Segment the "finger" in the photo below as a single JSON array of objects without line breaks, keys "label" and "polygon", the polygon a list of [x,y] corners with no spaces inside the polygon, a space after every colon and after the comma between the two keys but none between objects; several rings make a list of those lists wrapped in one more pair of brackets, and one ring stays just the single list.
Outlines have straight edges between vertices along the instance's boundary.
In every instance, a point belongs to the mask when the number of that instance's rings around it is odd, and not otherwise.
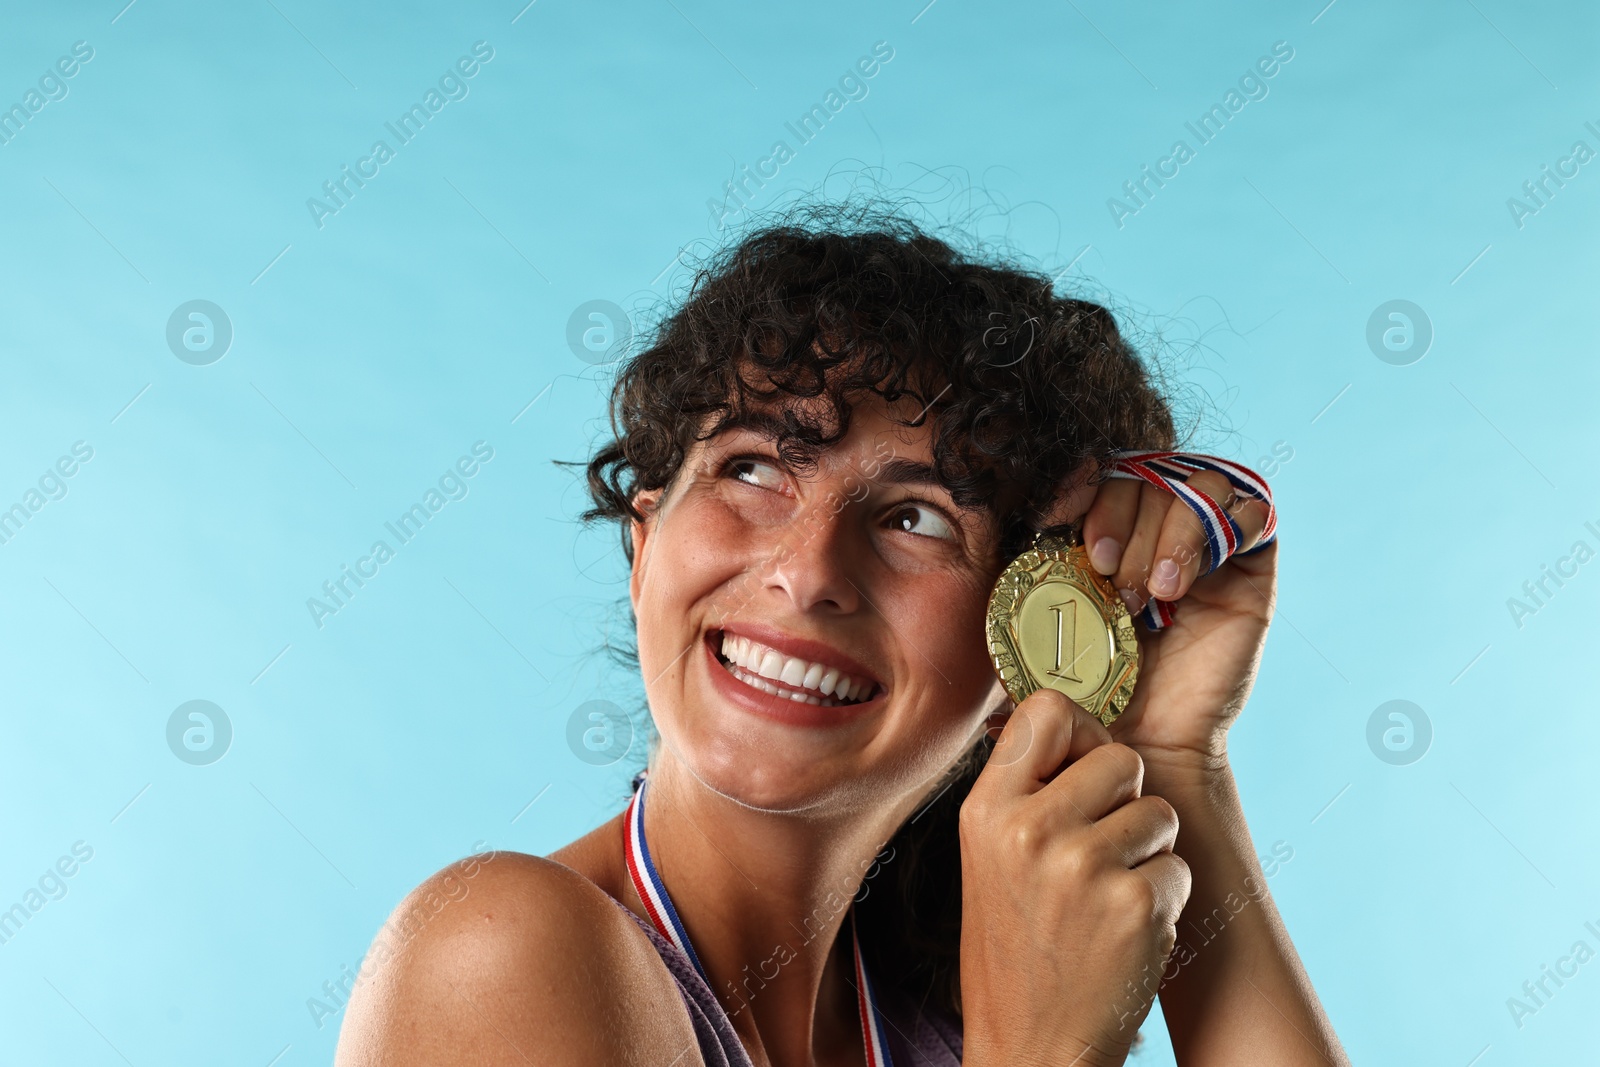
[{"label": "finger", "polygon": [[1151,595],[1147,585],[1165,518],[1175,501],[1173,495],[1165,489],[1148,484],[1141,484],[1138,514],[1135,526],[1114,579],[1117,588],[1124,591],[1124,597],[1131,611],[1137,611]]},{"label": "finger", "polygon": [[1141,483],[1126,479],[1111,479],[1101,485],[1083,522],[1083,542],[1088,549],[1090,561],[1095,570],[1104,575],[1115,574],[1133,531],[1139,508]]},{"label": "finger", "polygon": [[1257,546],[1265,527],[1269,513],[1269,507],[1266,501],[1240,490],[1235,490],[1232,502],[1226,509],[1240,529],[1240,542],[1235,554],[1247,551]]},{"label": "finger", "polygon": [[1057,776],[1063,765],[1079,760],[1095,748],[1111,743],[1110,734],[1099,720],[1064,695],[1053,689],[1040,689],[1016,706],[1002,731],[980,779],[989,779],[989,785],[1011,795],[1030,795]]},{"label": "finger", "polygon": [[[1185,594],[1209,559],[1209,547],[1203,524],[1191,507],[1174,498],[1175,505],[1166,514],[1155,551],[1148,586],[1151,594],[1162,600],[1175,601]],[[1225,476],[1209,471],[1201,471],[1191,475],[1186,481],[1189,486],[1221,504],[1228,502],[1232,494],[1232,486]]]},{"label": "finger", "polygon": [[[1198,577],[1215,566],[1210,564],[1211,549],[1199,517],[1186,504],[1171,509],[1165,519],[1149,584],[1151,592],[1162,600],[1173,601],[1185,595]],[[1266,502],[1239,495],[1224,474],[1202,470],[1190,476],[1186,484],[1223,506],[1239,527],[1240,539],[1234,551],[1245,551],[1258,541],[1267,517]]]},{"label": "finger", "polygon": [[1112,743],[1096,747],[1071,764],[1039,791],[1035,799],[1041,803],[1060,806],[1067,821],[1096,822],[1138,797],[1142,782],[1143,762],[1130,746]]},{"label": "finger", "polygon": [[1154,917],[1166,923],[1176,922],[1188,900],[1192,885],[1192,875],[1186,862],[1172,851],[1161,852],[1134,868],[1132,873],[1145,878],[1154,890],[1152,913]]},{"label": "finger", "polygon": [[1095,824],[1108,847],[1113,850],[1119,863],[1130,868],[1135,867],[1163,851],[1170,851],[1175,845],[1179,824],[1175,809],[1161,797],[1151,795],[1138,797],[1109,812]]}]

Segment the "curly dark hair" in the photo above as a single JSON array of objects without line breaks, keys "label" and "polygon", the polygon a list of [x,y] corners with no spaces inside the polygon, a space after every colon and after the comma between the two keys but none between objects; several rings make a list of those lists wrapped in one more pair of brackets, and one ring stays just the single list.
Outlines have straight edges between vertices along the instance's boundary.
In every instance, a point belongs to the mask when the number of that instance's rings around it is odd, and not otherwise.
[{"label": "curly dark hair", "polygon": [[[592,505],[584,519],[618,521],[630,561],[629,522],[645,518],[632,503],[635,492],[669,488],[693,445],[735,422],[765,424],[785,461],[802,469],[848,432],[852,405],[875,393],[889,403],[912,400],[905,426],[931,421],[934,474],[960,507],[988,509],[998,522],[1002,560],[1021,550],[1068,476],[1090,460],[1101,471],[1116,448],[1175,448],[1173,411],[1106,307],[1056,294],[1050,277],[959,250],[895,210],[858,202],[802,206],[755,228],[700,266],[684,299],[651,330],[649,342],[621,364],[609,404],[612,436],[586,464]],[[930,805],[891,839],[892,854],[859,904],[863,946],[880,984],[959,1018],[960,867],[955,817],[993,744],[985,737],[950,770]]]}]

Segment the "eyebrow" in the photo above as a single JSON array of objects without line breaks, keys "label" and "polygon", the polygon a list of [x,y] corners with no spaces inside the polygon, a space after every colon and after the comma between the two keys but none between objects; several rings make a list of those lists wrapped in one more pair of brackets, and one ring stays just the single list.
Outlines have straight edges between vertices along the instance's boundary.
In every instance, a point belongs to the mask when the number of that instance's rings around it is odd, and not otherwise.
[{"label": "eyebrow", "polygon": [[775,440],[786,428],[782,419],[760,411],[745,410],[727,418],[717,428],[716,433],[706,440],[734,431],[747,431]]},{"label": "eyebrow", "polygon": [[[933,467],[929,463],[897,457],[878,466],[878,474],[869,480],[878,483],[946,489],[936,475]],[[739,431],[753,432],[770,440],[778,438],[786,427],[782,420],[762,412],[745,411],[730,419],[717,434]]]},{"label": "eyebrow", "polygon": [[895,459],[884,464],[880,467],[878,476],[871,480],[889,483],[938,487],[943,485],[937,478],[931,465],[917,461],[905,459]]}]

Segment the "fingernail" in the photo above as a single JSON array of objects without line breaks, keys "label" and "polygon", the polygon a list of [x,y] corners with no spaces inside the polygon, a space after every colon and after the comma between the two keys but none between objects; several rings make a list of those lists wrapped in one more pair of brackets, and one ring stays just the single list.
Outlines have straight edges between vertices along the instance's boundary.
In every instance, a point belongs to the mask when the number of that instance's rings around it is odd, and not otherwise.
[{"label": "fingernail", "polygon": [[1175,591],[1179,573],[1179,567],[1175,560],[1169,557],[1161,560],[1155,567],[1149,581],[1149,586],[1153,594],[1157,596],[1166,596]]},{"label": "fingernail", "polygon": [[1101,537],[1091,546],[1089,555],[1091,563],[1098,572],[1108,575],[1114,573],[1119,563],[1122,550],[1121,544],[1113,538],[1107,537]]},{"label": "fingernail", "polygon": [[1141,607],[1140,597],[1131,589],[1127,588],[1118,590],[1119,595],[1126,605],[1130,612],[1137,613]]}]

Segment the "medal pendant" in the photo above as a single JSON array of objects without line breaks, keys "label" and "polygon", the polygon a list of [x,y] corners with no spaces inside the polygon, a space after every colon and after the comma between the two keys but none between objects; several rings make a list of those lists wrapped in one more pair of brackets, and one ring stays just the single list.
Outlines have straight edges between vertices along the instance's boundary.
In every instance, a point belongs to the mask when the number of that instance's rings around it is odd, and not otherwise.
[{"label": "medal pendant", "polygon": [[1019,702],[1041,687],[1057,689],[1108,725],[1120,715],[1131,697],[1138,672],[1139,648],[1131,614],[1107,578],[1092,570],[1085,548],[1073,537],[1039,537],[1003,571],[993,588],[987,611],[987,635],[993,666],[1013,701]]}]

